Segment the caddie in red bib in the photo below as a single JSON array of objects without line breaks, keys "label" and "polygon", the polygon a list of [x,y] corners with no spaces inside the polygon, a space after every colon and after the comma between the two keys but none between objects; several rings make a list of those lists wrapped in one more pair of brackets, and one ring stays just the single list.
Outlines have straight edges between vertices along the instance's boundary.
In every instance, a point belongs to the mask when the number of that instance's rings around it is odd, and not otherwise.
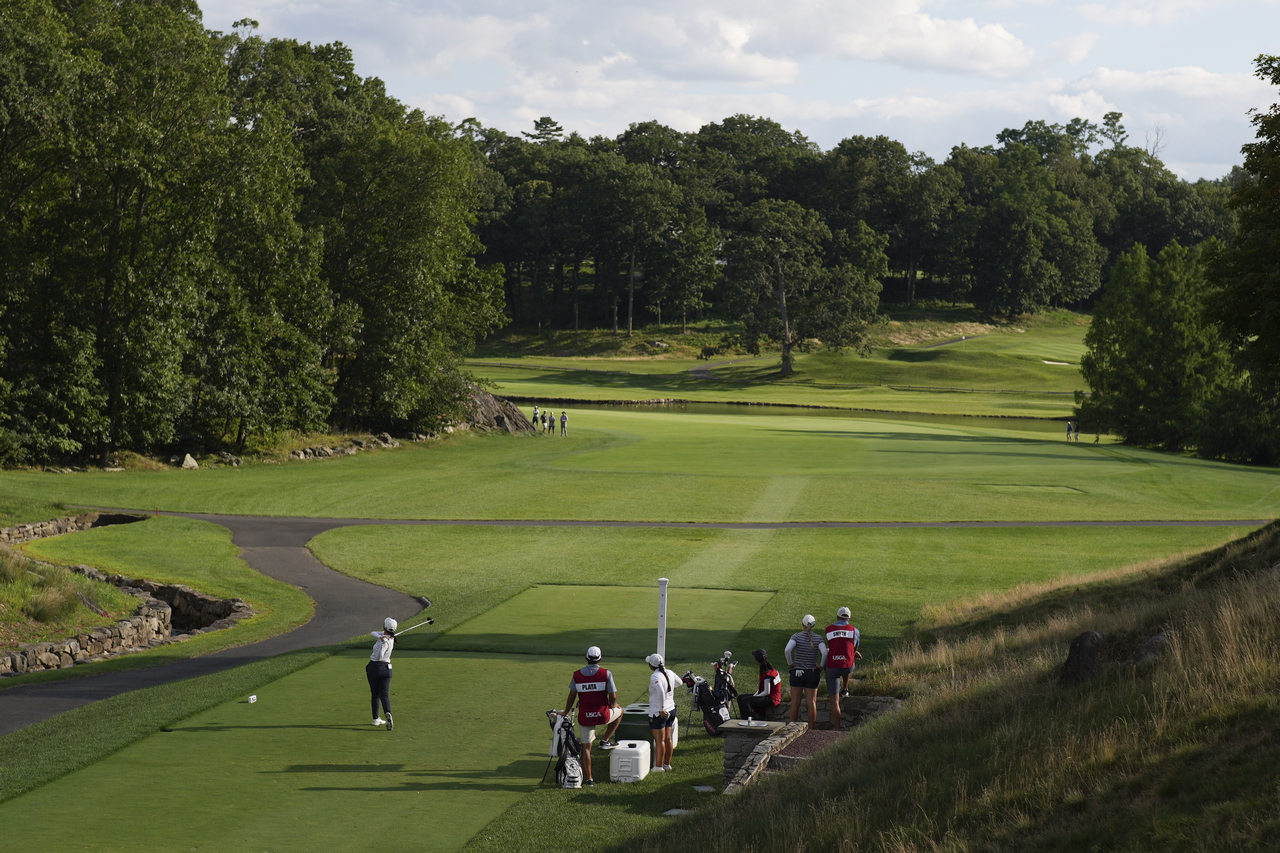
[{"label": "caddie in red bib", "polygon": [[832,723],[836,731],[840,730],[841,722],[840,698],[843,693],[847,693],[848,679],[856,665],[856,660],[861,657],[858,648],[860,637],[859,630],[848,621],[851,613],[848,607],[839,607],[836,622],[827,626],[825,630],[825,637],[828,650],[826,673]]},{"label": "caddie in red bib", "polygon": [[576,701],[577,707],[578,737],[582,747],[582,761],[585,786],[593,785],[591,758],[591,745],[595,738],[595,726],[607,725],[602,748],[610,749],[617,745],[613,737],[622,720],[623,710],[617,702],[617,689],[611,673],[599,665],[602,656],[599,647],[593,646],[587,650],[586,659],[587,665],[573,673],[563,715],[568,717]]}]

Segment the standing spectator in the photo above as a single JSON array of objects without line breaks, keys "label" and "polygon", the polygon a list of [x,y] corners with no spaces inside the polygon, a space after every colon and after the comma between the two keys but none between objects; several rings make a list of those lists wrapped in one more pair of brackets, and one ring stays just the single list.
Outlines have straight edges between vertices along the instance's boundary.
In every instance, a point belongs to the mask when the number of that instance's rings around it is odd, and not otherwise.
[{"label": "standing spectator", "polygon": [[739,695],[738,700],[741,719],[753,718],[760,719],[767,718],[773,709],[781,704],[781,682],[779,673],[771,664],[764,649],[753,650],[752,655],[759,665],[758,691],[752,695]]},{"label": "standing spectator", "polygon": [[560,431],[561,436],[567,436],[567,413],[562,410],[560,417]]},{"label": "standing spectator", "polygon": [[802,620],[803,631],[793,634],[784,650],[789,669],[789,685],[791,689],[790,722],[797,722],[802,689],[808,705],[808,721],[811,727],[816,727],[816,693],[821,677],[821,668],[825,664],[827,649],[824,641],[815,637],[812,630],[817,620],[807,613]]},{"label": "standing spectator", "polygon": [[536,424],[539,420],[539,407],[535,404],[533,408],[533,414],[532,421]]},{"label": "standing spectator", "polygon": [[825,633],[828,649],[825,672],[827,684],[832,725],[836,731],[840,731],[842,717],[839,698],[847,692],[848,680],[856,665],[860,635],[858,629],[849,622],[851,612],[849,608],[843,606],[838,609],[836,622],[827,626]]},{"label": "standing spectator", "polygon": [[607,750],[616,747],[613,737],[622,720],[623,710],[617,702],[617,690],[612,674],[599,665],[602,655],[600,648],[592,645],[586,652],[587,665],[573,673],[563,715],[568,716],[571,712],[576,699],[578,706],[578,737],[582,747],[584,786],[594,786],[591,757],[591,746],[595,738],[595,728],[602,724],[606,725],[606,732],[601,747]]},{"label": "standing spectator", "polygon": [[1072,440],[1073,428],[1072,422],[1068,421],[1066,425],[1066,439],[1069,443]]},{"label": "standing spectator", "polygon": [[[390,660],[395,640],[395,631],[398,626],[396,619],[388,617],[384,620],[384,631],[370,633],[375,640],[370,660],[366,665],[366,674],[371,693],[372,717],[372,725],[377,726],[385,725],[389,731],[395,726],[390,708],[389,686],[392,675],[392,667]],[[385,719],[379,716],[379,701],[385,714]]]},{"label": "standing spectator", "polygon": [[657,652],[645,658],[652,672],[649,688],[649,726],[654,739],[653,772],[670,771],[674,744],[673,739],[673,730],[677,717],[675,699],[675,688],[679,682],[675,675],[665,669],[663,657]]}]

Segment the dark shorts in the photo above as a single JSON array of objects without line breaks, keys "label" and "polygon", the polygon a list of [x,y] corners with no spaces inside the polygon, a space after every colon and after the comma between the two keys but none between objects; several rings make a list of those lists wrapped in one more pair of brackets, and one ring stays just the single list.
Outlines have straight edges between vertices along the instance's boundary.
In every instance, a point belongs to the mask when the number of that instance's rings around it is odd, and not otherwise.
[{"label": "dark shorts", "polygon": [[851,674],[854,670],[851,666],[850,668],[827,668],[825,672],[827,684],[828,694],[832,696],[838,695],[840,688],[840,682],[843,676]]},{"label": "dark shorts", "polygon": [[664,718],[657,716],[651,716],[648,718],[650,730],[659,730],[673,727],[676,719],[676,714],[673,711]]},{"label": "dark shorts", "polygon": [[794,688],[817,689],[820,682],[822,670],[821,668],[804,669],[802,670],[794,666],[789,669],[789,686]]}]

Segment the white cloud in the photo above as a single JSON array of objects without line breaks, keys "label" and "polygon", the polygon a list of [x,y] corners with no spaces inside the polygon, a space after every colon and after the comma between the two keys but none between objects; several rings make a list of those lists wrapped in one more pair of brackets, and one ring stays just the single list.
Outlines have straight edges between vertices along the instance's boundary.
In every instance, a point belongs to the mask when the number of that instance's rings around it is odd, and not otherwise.
[{"label": "white cloud", "polygon": [[1071,65],[1078,65],[1086,59],[1097,43],[1100,37],[1098,33],[1087,32],[1078,35],[1057,41],[1052,43],[1051,48],[1052,53],[1055,57],[1059,57]]},{"label": "white cloud", "polygon": [[1108,5],[1097,3],[1081,5],[1077,10],[1087,19],[1098,24],[1115,25],[1146,26],[1154,23],[1169,24],[1185,16],[1215,6],[1213,0],[1121,0],[1121,2]]}]

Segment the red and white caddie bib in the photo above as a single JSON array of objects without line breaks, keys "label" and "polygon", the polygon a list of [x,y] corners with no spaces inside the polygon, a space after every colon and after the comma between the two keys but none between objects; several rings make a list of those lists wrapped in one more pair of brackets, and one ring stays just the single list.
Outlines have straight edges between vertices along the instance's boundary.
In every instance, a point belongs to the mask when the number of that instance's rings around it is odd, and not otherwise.
[{"label": "red and white caddie bib", "polygon": [[573,673],[574,688],[578,695],[578,724],[585,726],[594,726],[607,723],[609,702],[607,688],[609,671],[600,667],[595,673],[589,676],[584,675],[580,670]]}]

